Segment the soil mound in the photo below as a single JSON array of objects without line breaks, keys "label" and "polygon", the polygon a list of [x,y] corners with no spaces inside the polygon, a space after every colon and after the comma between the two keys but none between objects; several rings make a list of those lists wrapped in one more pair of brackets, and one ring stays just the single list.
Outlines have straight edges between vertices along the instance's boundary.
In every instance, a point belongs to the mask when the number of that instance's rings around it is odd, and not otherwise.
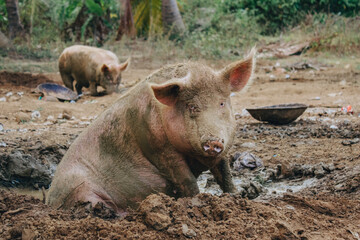
[{"label": "soil mound", "polygon": [[53,81],[41,74],[37,74],[23,73],[9,72],[5,71],[1,71],[0,74],[0,85],[7,86],[19,86],[31,88],[35,88],[38,85],[42,83],[52,83]]},{"label": "soil mound", "polygon": [[5,239],[190,239],[314,239],[313,236],[321,236],[325,239],[356,239],[359,223],[360,201],[346,200],[328,196],[315,199],[287,194],[280,198],[261,202],[257,202],[226,194],[215,196],[208,194],[200,194],[192,198],[175,199],[163,194],[150,195],[141,203],[139,209],[132,211],[124,218],[116,217],[103,206],[90,207],[89,204],[81,204],[69,211],[57,210],[45,205],[41,201],[29,196],[20,195],[7,191],[0,191],[0,238]]}]

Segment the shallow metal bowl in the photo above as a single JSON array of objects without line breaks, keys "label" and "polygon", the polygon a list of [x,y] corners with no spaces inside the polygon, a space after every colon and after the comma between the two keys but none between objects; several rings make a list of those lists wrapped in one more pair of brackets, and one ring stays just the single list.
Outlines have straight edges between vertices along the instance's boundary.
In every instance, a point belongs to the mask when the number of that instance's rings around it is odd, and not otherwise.
[{"label": "shallow metal bowl", "polygon": [[278,125],[283,124],[287,124],[294,121],[306,110],[308,106],[304,104],[300,104],[296,103],[294,104],[283,104],[277,105],[267,106],[256,108],[248,108],[246,109],[250,114],[252,117],[260,121],[263,121]]},{"label": "shallow metal bowl", "polygon": [[78,99],[78,95],[76,93],[69,89],[63,86],[53,83],[45,83],[38,85],[34,92],[42,92],[45,97],[48,96],[52,96],[62,100],[68,100],[68,101],[72,100],[76,100]]}]

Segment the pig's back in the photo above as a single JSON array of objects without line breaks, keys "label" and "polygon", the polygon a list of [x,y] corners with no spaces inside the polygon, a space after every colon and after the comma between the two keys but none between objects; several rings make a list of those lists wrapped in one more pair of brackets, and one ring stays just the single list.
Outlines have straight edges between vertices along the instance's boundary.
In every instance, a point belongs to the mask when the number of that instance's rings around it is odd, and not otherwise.
[{"label": "pig's back", "polygon": [[75,45],[70,47],[69,47],[64,50],[60,57],[60,61],[65,63],[66,65],[75,66],[79,64],[95,65],[106,64],[118,64],[118,59],[115,54],[110,51],[98,48],[79,45]]}]

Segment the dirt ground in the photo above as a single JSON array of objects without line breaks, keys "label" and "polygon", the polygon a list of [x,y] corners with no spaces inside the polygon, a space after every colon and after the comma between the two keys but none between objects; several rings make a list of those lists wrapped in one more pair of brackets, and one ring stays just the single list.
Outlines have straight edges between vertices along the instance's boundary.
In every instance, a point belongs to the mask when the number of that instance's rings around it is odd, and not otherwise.
[{"label": "dirt ground", "polygon": [[[0,73],[0,182],[4,189],[0,191],[0,239],[217,239],[360,239],[360,74],[359,63],[325,65],[315,61],[312,65],[296,70],[290,64],[302,60],[296,56],[284,60],[259,60],[254,81],[248,90],[232,96],[233,110],[238,123],[235,144],[227,155],[232,161],[232,171],[238,194],[222,194],[212,176],[207,172],[200,176],[198,182],[202,193],[192,198],[174,199],[162,194],[152,195],[143,201],[138,209],[134,209],[123,219],[99,204],[93,208],[86,204],[79,205],[68,211],[54,209],[42,203],[41,187],[48,188],[57,165],[74,139],[105,109],[111,105],[125,91],[154,70],[150,68],[133,67],[123,75],[122,93],[95,97],[86,94],[75,103],[65,102],[47,102],[39,99],[40,94],[32,92],[38,84],[44,82],[62,83],[58,73],[50,73],[41,75]],[[285,125],[273,125],[255,120],[243,109],[285,103],[302,103],[310,106],[295,122]],[[251,167],[238,157],[244,151],[259,159],[257,166]],[[347,113],[340,108],[352,106],[352,113]]]}]

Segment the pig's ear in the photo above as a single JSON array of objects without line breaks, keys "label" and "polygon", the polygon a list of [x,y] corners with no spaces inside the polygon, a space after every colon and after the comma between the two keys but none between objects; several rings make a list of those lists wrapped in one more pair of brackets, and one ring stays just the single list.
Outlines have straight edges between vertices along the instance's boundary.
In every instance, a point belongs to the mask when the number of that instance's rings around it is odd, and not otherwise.
[{"label": "pig's ear", "polygon": [[176,83],[167,83],[169,84],[157,85],[151,85],[151,87],[154,93],[155,98],[160,102],[168,106],[174,106],[178,99],[179,94],[180,90],[180,85]]},{"label": "pig's ear", "polygon": [[123,63],[118,65],[118,68],[120,72],[125,71],[128,67],[130,64],[130,58],[131,60],[130,56],[126,61],[126,62]]},{"label": "pig's ear", "polygon": [[101,70],[103,73],[110,72],[110,70],[109,66],[105,65],[107,64],[102,64],[104,65],[101,67]]},{"label": "pig's ear", "polygon": [[225,82],[230,84],[231,90],[233,92],[239,91],[244,88],[246,84],[251,81],[251,80],[255,66],[255,57],[256,51],[255,46],[251,51],[249,55],[243,60],[235,62],[231,64],[226,67],[221,72],[223,78]]}]

